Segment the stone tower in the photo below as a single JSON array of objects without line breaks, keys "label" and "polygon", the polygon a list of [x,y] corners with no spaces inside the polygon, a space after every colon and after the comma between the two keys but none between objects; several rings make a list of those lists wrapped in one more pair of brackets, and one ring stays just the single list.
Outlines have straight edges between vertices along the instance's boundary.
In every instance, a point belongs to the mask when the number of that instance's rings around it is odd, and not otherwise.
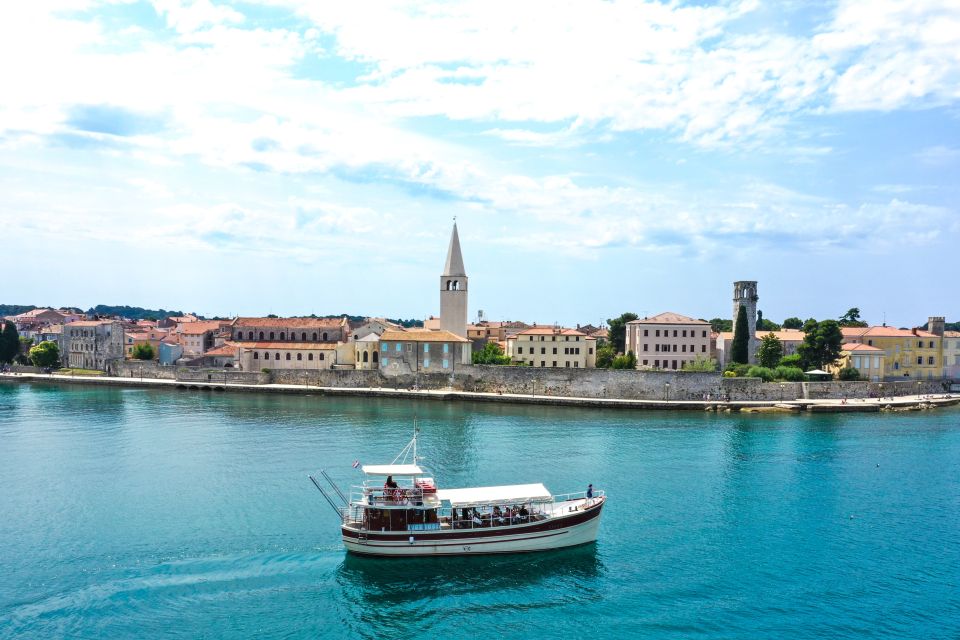
[{"label": "stone tower", "polygon": [[756,335],[757,305],[758,300],[757,287],[757,281],[735,281],[734,285],[733,306],[733,325],[735,329],[740,306],[745,306],[749,334],[748,343],[748,358],[750,364],[756,364],[756,353],[758,346]]},{"label": "stone tower", "polygon": [[467,334],[468,300],[468,279],[465,273],[456,223],[454,223],[443,274],[441,280],[440,328],[465,338]]},{"label": "stone tower", "polygon": [[932,333],[943,338],[945,330],[945,317],[932,316],[928,318],[928,332]]}]

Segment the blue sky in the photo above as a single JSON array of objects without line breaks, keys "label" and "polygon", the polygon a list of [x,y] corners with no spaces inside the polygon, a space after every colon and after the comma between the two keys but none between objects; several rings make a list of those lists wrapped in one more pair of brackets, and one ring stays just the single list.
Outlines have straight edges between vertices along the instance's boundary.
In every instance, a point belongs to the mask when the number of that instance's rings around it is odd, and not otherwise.
[{"label": "blue sky", "polygon": [[470,284],[470,316],[482,308],[491,319],[593,324],[630,309],[643,315],[669,310],[703,318],[730,315],[733,280],[757,280],[764,317],[836,317],[856,305],[868,321],[910,326],[933,314],[960,320],[960,290],[956,277],[960,221],[960,5],[946,1],[731,2],[318,2],[304,0],[5,3],[0,14],[0,211],[8,269],[1,302],[50,305],[132,304],[226,315],[337,313],[422,317],[439,312],[439,281],[452,221],[456,215]]}]

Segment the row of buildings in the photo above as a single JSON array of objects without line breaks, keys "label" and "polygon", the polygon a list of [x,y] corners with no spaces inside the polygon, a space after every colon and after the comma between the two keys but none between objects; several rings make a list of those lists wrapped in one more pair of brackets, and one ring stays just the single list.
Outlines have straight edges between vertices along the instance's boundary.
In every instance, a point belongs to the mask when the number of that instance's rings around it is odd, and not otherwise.
[{"label": "row of buildings", "polygon": [[[112,361],[132,357],[136,344],[151,344],[161,365],[229,367],[250,371],[269,369],[377,369],[393,374],[413,372],[450,373],[471,362],[471,353],[488,342],[497,342],[514,364],[534,367],[582,369],[596,367],[598,345],[608,337],[606,328],[589,326],[570,328],[511,322],[467,321],[469,281],[465,271],[457,228],[454,223],[440,284],[440,316],[427,318],[422,328],[406,329],[382,318],[369,318],[353,325],[345,318],[315,318],[239,317],[221,320],[206,320],[190,315],[165,318],[158,321],[90,318],[71,310],[38,309],[10,318],[23,336],[58,342],[63,363],[71,367],[108,370]],[[945,331],[944,317],[930,317],[927,328],[899,329],[883,326],[843,329],[844,343],[841,358],[830,367],[833,371],[854,366],[869,380],[902,379],[960,378],[960,332]],[[678,370],[698,359],[715,359],[722,368],[730,357],[733,332],[713,332],[710,323],[671,311],[628,322],[625,333],[625,350],[636,354],[638,370]],[[750,360],[755,363],[756,349],[765,335],[774,334],[781,342],[785,355],[795,354],[805,335],[800,330],[757,331],[757,281],[734,282],[733,319],[743,308],[747,318]]]}]

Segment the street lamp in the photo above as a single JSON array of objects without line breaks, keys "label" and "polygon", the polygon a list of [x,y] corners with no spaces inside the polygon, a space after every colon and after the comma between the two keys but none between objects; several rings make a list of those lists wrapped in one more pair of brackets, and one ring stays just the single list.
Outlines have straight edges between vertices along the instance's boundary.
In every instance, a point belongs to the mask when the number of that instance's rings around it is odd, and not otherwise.
[{"label": "street lamp", "polygon": [[781,403],[783,400],[783,396],[785,387],[785,383],[780,383],[780,397]]},{"label": "street lamp", "polygon": [[884,388],[884,384],[882,383],[879,384],[880,401],[882,401],[884,396],[883,392]]},{"label": "street lamp", "polygon": [[918,380],[917,383],[918,394],[917,392],[918,400],[921,394],[922,382],[922,381]]},{"label": "street lamp", "polygon": [[670,383],[665,383],[665,400],[669,402],[669,395]]}]

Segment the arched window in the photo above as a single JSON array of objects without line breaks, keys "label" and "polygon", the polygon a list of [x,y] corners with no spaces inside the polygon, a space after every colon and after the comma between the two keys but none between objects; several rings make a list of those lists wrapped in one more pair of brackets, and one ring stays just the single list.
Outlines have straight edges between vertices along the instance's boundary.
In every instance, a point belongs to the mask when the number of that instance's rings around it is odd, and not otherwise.
[{"label": "arched window", "polygon": [[268,352],[265,352],[264,354],[264,358],[265,360],[269,360],[270,357]]},{"label": "arched window", "polygon": [[274,359],[276,360],[280,360],[280,352],[276,353]]},{"label": "arched window", "polygon": [[322,339],[325,343],[328,339],[328,335],[327,332],[324,332],[322,335]]},{"label": "arched window", "polygon": [[302,332],[301,338],[304,342],[305,341],[307,340],[307,336],[306,332]]},{"label": "arched window", "polygon": [[288,351],[286,354],[286,360],[291,360],[291,355]]},{"label": "arched window", "polygon": [[378,352],[376,351],[374,351],[372,355],[372,361],[373,363],[377,363],[378,361]]},{"label": "arched window", "polygon": [[270,340],[274,340],[275,339],[274,335],[275,336],[274,332],[270,332],[269,334],[269,338]]},{"label": "arched window", "polygon": [[309,353],[308,356],[308,360],[311,361],[313,360],[313,353]]},{"label": "arched window", "polygon": [[300,361],[302,360],[302,353],[297,353],[297,360]]},{"label": "arched window", "polygon": [[279,338],[281,341],[285,340],[285,332],[280,332],[279,337]]},{"label": "arched window", "polygon": [[364,351],[363,353],[362,360],[363,363],[367,363],[368,361],[368,356],[369,356],[368,352]]},{"label": "arched window", "polygon": [[260,331],[262,332],[259,332],[259,339],[262,340],[264,339],[264,332]]},{"label": "arched window", "polygon": [[258,352],[254,352],[253,355],[253,359],[259,359],[259,355]]},{"label": "arched window", "polygon": [[325,354],[321,353],[319,354],[319,358],[321,361],[324,360],[324,355]]},{"label": "arched window", "polygon": [[317,341],[317,334],[318,333],[314,332],[312,334],[312,339],[314,342]]}]

